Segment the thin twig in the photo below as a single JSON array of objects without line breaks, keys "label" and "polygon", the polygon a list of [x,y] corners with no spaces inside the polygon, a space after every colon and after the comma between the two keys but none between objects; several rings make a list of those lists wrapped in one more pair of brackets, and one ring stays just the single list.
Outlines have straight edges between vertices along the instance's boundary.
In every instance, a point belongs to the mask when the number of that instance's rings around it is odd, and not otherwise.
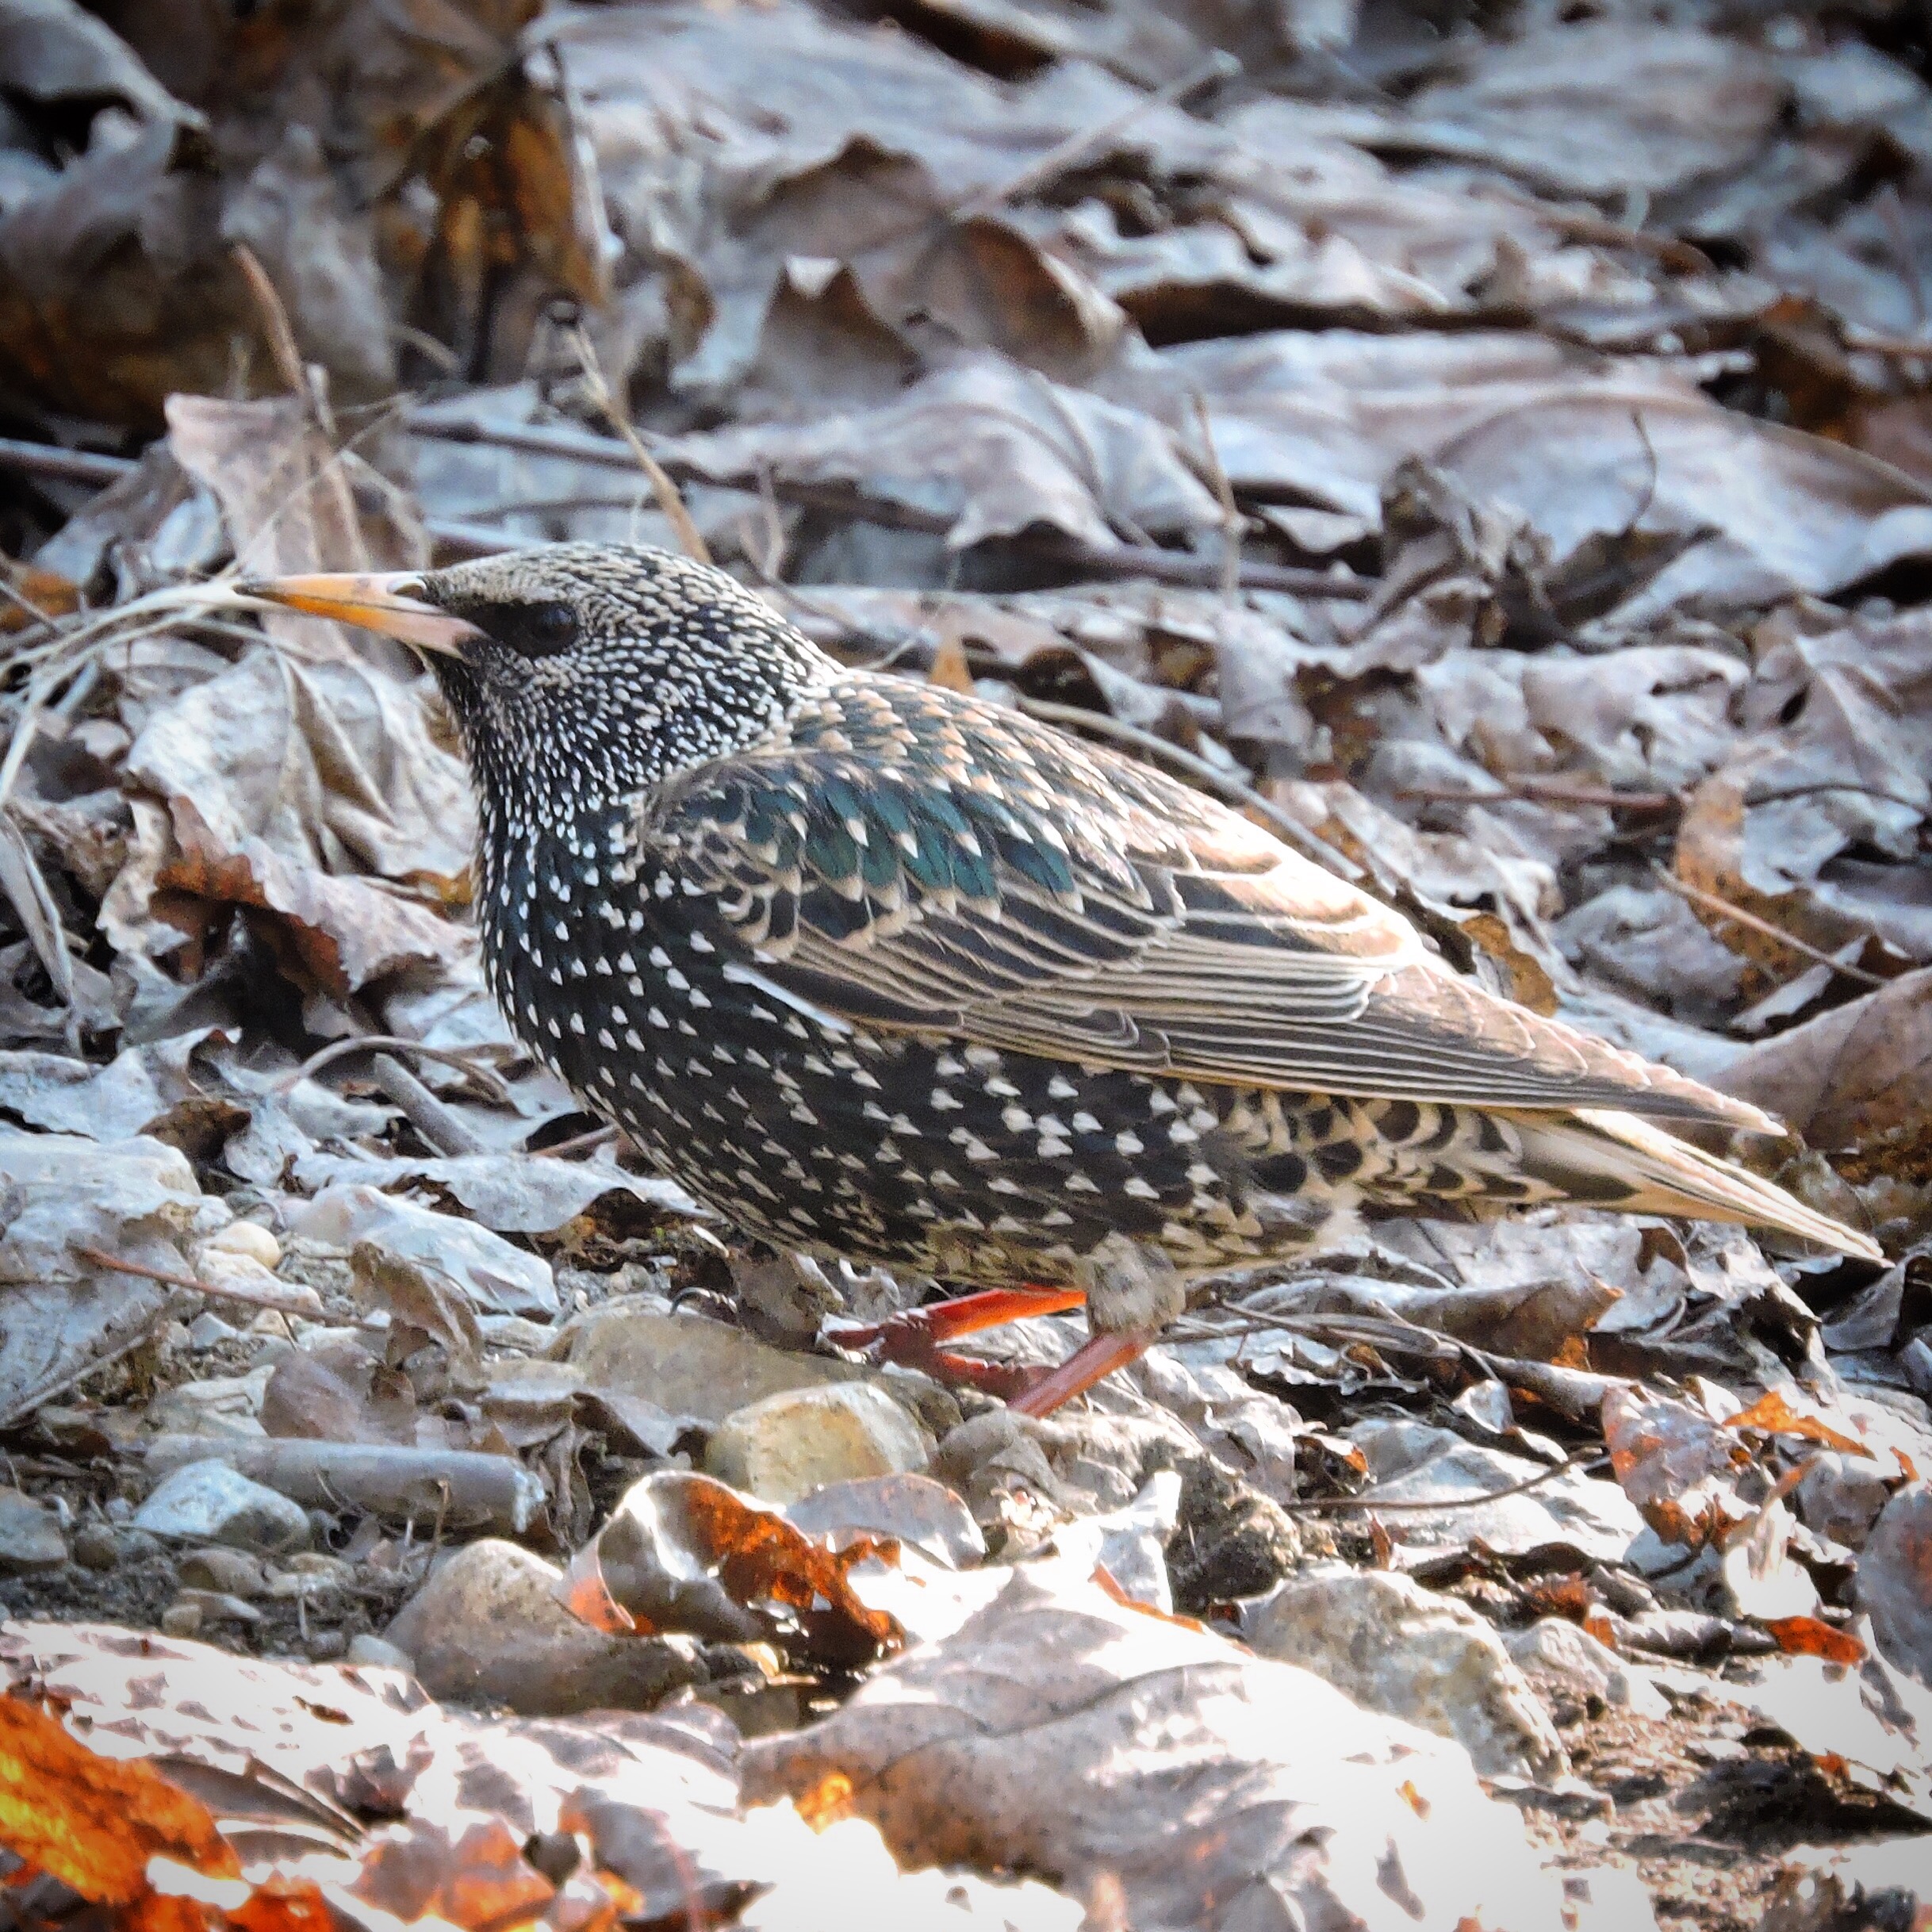
[{"label": "thin twig", "polygon": [[685,554],[700,564],[710,565],[713,559],[672,477],[650,453],[610,389],[589,336],[581,321],[573,324],[569,334],[592,402],[628,447],[634,461],[650,482],[661,510],[670,523]]},{"label": "thin twig", "polygon": [[362,1051],[406,1053],[455,1068],[473,1079],[491,1101],[507,1106],[512,1101],[509,1090],[496,1071],[477,1060],[472,1052],[432,1047],[400,1036],[371,1034],[339,1040],[318,1050],[293,1071],[276,1083],[274,1091],[282,1094],[334,1061]]},{"label": "thin twig", "polygon": [[380,1090],[398,1107],[424,1140],[443,1156],[458,1159],[488,1152],[482,1142],[442,1099],[424,1086],[409,1069],[389,1053],[378,1053],[371,1068]]},{"label": "thin twig", "polygon": [[1152,734],[1103,714],[1077,707],[1022,696],[1018,704],[1027,715],[1054,724],[1088,730],[1116,740],[1169,763],[1237,807],[1257,812],[1305,856],[1354,884],[1365,877],[1363,869],[1296,818],[1264,798],[1249,784],[1224,773],[1202,758]]},{"label": "thin twig", "polygon": [[1230,79],[1241,72],[1241,62],[1230,52],[1217,51],[1187,73],[1142,97],[1101,125],[1068,135],[1005,181],[979,191],[949,211],[947,219],[960,224],[992,214],[1003,205],[1045,186],[1152,110],[1177,102],[1211,82]]},{"label": "thin twig", "polygon": [[1719,895],[1689,884],[1653,860],[1650,870],[1668,888],[1725,919],[1760,933],[1838,974],[1877,989],[1891,983],[1883,976],[1838,960],[1774,924],[1737,906]]},{"label": "thin twig", "polygon": [[1653,792],[1633,792],[1568,784],[1560,780],[1544,780],[1533,776],[1504,775],[1497,780],[1497,789],[1489,792],[1427,786],[1393,787],[1390,795],[1421,801],[1471,804],[1505,803],[1518,798],[1585,807],[1654,811],[1681,808],[1683,801],[1677,794]]},{"label": "thin twig", "polygon": [[594,1151],[603,1145],[616,1142],[623,1137],[620,1130],[614,1126],[607,1125],[573,1137],[548,1146],[525,1151],[545,1158],[567,1158]]},{"label": "thin twig", "polygon": [[312,1315],[315,1306],[299,1296],[273,1294],[264,1290],[247,1289],[207,1282],[199,1278],[160,1269],[122,1258],[93,1246],[77,1245],[73,1251],[77,1256],[97,1266],[203,1296],[285,1314]]},{"label": "thin twig", "polygon": [[1224,598],[1232,603],[1237,594],[1240,579],[1240,554],[1244,523],[1229,479],[1219,457],[1209,410],[1202,393],[1195,389],[1190,398],[1200,433],[1208,475],[1222,511],[1224,549],[1221,561],[1221,591]]},{"label": "thin twig", "polygon": [[152,1342],[155,1332],[166,1321],[178,1317],[190,1303],[178,1295],[165,1298],[131,1339],[106,1354],[92,1359],[20,1399],[0,1417],[0,1432],[11,1429],[20,1421],[95,1374],[123,1361]]},{"label": "thin twig", "polygon": [[239,242],[230,247],[229,255],[247,284],[261,320],[275,366],[285,387],[301,402],[315,424],[332,445],[336,439],[335,424],[324,390],[311,373],[301,353],[287,311],[274,283],[251,248]]},{"label": "thin twig", "polygon": [[1579,1451],[1566,1459],[1564,1462],[1508,1487],[1470,1497],[1437,1500],[1396,1500],[1378,1501],[1373,1490],[1355,1497],[1289,1501],[1279,1505],[1285,1512],[1295,1514],[1328,1513],[1362,1509],[1380,1514],[1397,1512],[1440,1512],[1473,1508],[1533,1490],[1574,1470],[1608,1465],[1609,1459],[1597,1451]]},{"label": "thin twig", "polygon": [[97,452],[76,450],[10,438],[0,438],[0,466],[17,473],[105,485],[117,481],[136,468],[136,460]]},{"label": "thin twig", "polygon": [[1923,815],[1932,811],[1932,803],[1924,799],[1915,799],[1888,790],[1856,781],[1820,780],[1784,787],[1747,791],[1742,801],[1747,808],[1756,805],[1825,792],[1837,792],[1866,795],[1897,805]]}]

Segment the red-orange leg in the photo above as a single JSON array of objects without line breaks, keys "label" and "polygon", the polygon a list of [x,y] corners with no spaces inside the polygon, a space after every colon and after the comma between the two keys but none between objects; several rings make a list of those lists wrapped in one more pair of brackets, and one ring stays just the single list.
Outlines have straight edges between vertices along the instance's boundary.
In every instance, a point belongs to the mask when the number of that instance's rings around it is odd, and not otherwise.
[{"label": "red-orange leg", "polygon": [[1094,1386],[1109,1374],[1137,1359],[1158,1337],[1156,1330],[1132,1330],[1094,1336],[1058,1367],[1033,1381],[1021,1393],[1008,1398],[1008,1406],[1017,1413],[1040,1418]]},{"label": "red-orange leg", "polygon": [[966,1335],[1025,1318],[1068,1312],[1084,1304],[1084,1292],[1071,1289],[1024,1288],[976,1292],[899,1313],[880,1324],[831,1329],[827,1337],[841,1347],[865,1351],[874,1361],[888,1361],[932,1374],[938,1379],[961,1382],[1006,1399],[1028,1388],[1036,1370],[955,1353],[944,1345]]}]

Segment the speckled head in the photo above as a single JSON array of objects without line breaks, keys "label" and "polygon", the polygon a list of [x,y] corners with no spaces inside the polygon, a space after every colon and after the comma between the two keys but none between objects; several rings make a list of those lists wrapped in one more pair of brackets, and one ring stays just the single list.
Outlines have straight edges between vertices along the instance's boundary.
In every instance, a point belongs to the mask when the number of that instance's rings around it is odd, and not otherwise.
[{"label": "speckled head", "polygon": [[728,575],[686,558],[642,546],[571,544],[478,560],[427,574],[420,581],[423,600],[474,627],[454,653],[431,654],[430,663],[462,730],[481,786],[504,799],[552,800],[566,815],[645,791],[684,770],[753,742],[775,727],[799,696],[835,673],[833,662]]},{"label": "speckled head", "polygon": [[506,554],[416,576],[293,579],[246,588],[256,595],[398,636],[422,650],[454,711],[467,746],[486,811],[521,823],[559,825],[757,741],[778,725],[794,702],[837,673],[834,662],[725,573],[679,556],[638,546],[569,544]]}]

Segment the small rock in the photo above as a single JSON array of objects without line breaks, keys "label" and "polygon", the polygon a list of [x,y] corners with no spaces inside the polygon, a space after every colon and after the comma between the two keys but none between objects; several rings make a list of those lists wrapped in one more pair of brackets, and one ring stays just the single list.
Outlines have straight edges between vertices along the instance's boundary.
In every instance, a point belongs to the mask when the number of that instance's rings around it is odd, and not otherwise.
[{"label": "small rock", "polygon": [[194,1351],[208,1351],[225,1342],[236,1339],[240,1332],[217,1315],[205,1310],[188,1327],[188,1347]]},{"label": "small rock", "polygon": [[742,1316],[767,1340],[795,1348],[808,1346],[817,1336],[825,1317],[840,1312],[843,1301],[815,1260],[785,1251],[770,1259],[754,1261],[735,1254],[730,1263],[734,1298]]},{"label": "small rock", "polygon": [[581,1369],[588,1384],[642,1397],[673,1415],[688,1415],[713,1424],[768,1396],[792,1390],[850,1383],[861,1374],[854,1365],[789,1352],[765,1344],[741,1329],[705,1317],[608,1304],[573,1318],[556,1340],[550,1353]]},{"label": "small rock", "polygon": [[826,1485],[785,1508],[784,1515],[802,1531],[815,1537],[841,1531],[891,1536],[953,1569],[972,1568],[983,1561],[987,1553],[985,1537],[961,1498],[947,1486],[926,1475],[895,1474]]},{"label": "small rock", "polygon": [[1570,1775],[1569,1761],[1552,1723],[1494,1630],[1471,1609],[1395,1573],[1341,1571],[1294,1580],[1249,1612],[1242,1634],[1256,1651],[1311,1669],[1366,1708],[1397,1716],[1463,1744],[1479,1773],[1547,1782]]},{"label": "small rock", "polygon": [[282,1566],[286,1573],[324,1580],[335,1587],[347,1589],[354,1582],[355,1566],[343,1558],[328,1553],[312,1551],[299,1552],[284,1559]]},{"label": "small rock", "polygon": [[343,1658],[347,1647],[347,1640],[339,1629],[328,1628],[311,1631],[305,1643],[305,1654],[312,1662],[332,1662]]},{"label": "small rock", "polygon": [[1545,1685],[1585,1700],[1593,1698],[1646,1719],[1662,1719],[1669,1715],[1669,1706],[1651,1681],[1640,1669],[1630,1666],[1584,1630],[1564,1619],[1549,1616],[1524,1630],[1507,1633],[1502,1639],[1512,1658],[1539,1689]]},{"label": "small rock", "polygon": [[165,1635],[178,1638],[194,1638],[202,1628],[202,1612],[198,1603],[193,1600],[177,1600],[168,1606],[162,1613],[159,1627]]},{"label": "small rock", "polygon": [[262,1595],[266,1585],[262,1565],[255,1557],[242,1550],[215,1546],[189,1552],[181,1558],[178,1570],[182,1585],[247,1598]]},{"label": "small rock", "polygon": [[135,1514],[134,1526],[159,1536],[199,1543],[216,1543],[273,1554],[307,1546],[311,1533],[308,1515],[298,1505],[217,1461],[206,1460],[184,1465],[162,1482]]},{"label": "small rock", "polygon": [[40,1574],[61,1567],[68,1559],[68,1549],[59,1522],[40,1503],[16,1489],[0,1487],[0,1574],[18,1575]]},{"label": "small rock", "polygon": [[613,1635],[593,1630],[572,1615],[554,1595],[561,1571],[510,1542],[485,1538],[447,1557],[393,1620],[385,1635],[387,1642],[411,1659],[421,1685],[435,1698],[500,1702],[524,1715],[569,1715],[598,1708],[647,1710],[704,1674],[689,1640]]},{"label": "small rock", "polygon": [[120,1528],[117,1532],[118,1561],[125,1565],[134,1566],[151,1562],[163,1554],[163,1544],[159,1538],[145,1530],[133,1528],[131,1524]]},{"label": "small rock", "polygon": [[929,1459],[924,1439],[910,1416],[880,1390],[867,1382],[841,1384],[775,1393],[730,1415],[711,1437],[704,1458],[707,1472],[742,1491],[772,1503],[792,1503],[826,1484],[924,1469]]},{"label": "small rock", "polygon": [[244,1256],[270,1271],[278,1267],[282,1257],[282,1246],[272,1232],[259,1222],[239,1218],[213,1236],[203,1245],[203,1252],[211,1250]]},{"label": "small rock", "polygon": [[394,1669],[413,1675],[415,1671],[413,1659],[397,1646],[381,1638],[364,1632],[351,1639],[347,1646],[346,1661],[353,1666]]},{"label": "small rock", "polygon": [[1183,1478],[1177,1528],[1167,1544],[1167,1559],[1175,1604],[1183,1611],[1198,1615],[1215,1604],[1263,1593],[1294,1572],[1302,1560],[1302,1539],[1294,1519],[1275,1502],[1206,1454],[1177,1464]]},{"label": "small rock", "polygon": [[91,1571],[105,1573],[114,1570],[121,1556],[120,1541],[111,1523],[96,1520],[82,1524],[75,1535],[72,1548],[74,1560],[82,1567]]}]

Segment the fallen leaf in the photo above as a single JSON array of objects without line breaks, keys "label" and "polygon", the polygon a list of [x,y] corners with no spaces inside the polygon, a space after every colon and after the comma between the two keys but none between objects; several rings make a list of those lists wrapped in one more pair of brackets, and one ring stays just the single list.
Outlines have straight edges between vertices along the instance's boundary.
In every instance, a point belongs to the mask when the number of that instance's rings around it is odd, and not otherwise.
[{"label": "fallen leaf", "polygon": [[[156,1932],[171,1915],[152,1907],[148,1865],[155,1857],[171,1858],[213,1876],[234,1876],[240,1866],[207,1810],[144,1763],[104,1759],[75,1739],[56,1719],[16,1696],[0,1697],[0,1839],[29,1866],[52,1874],[90,1903],[121,1908],[150,1905],[144,1921]],[[199,1928],[199,1915],[190,1909],[178,1922]]]}]

